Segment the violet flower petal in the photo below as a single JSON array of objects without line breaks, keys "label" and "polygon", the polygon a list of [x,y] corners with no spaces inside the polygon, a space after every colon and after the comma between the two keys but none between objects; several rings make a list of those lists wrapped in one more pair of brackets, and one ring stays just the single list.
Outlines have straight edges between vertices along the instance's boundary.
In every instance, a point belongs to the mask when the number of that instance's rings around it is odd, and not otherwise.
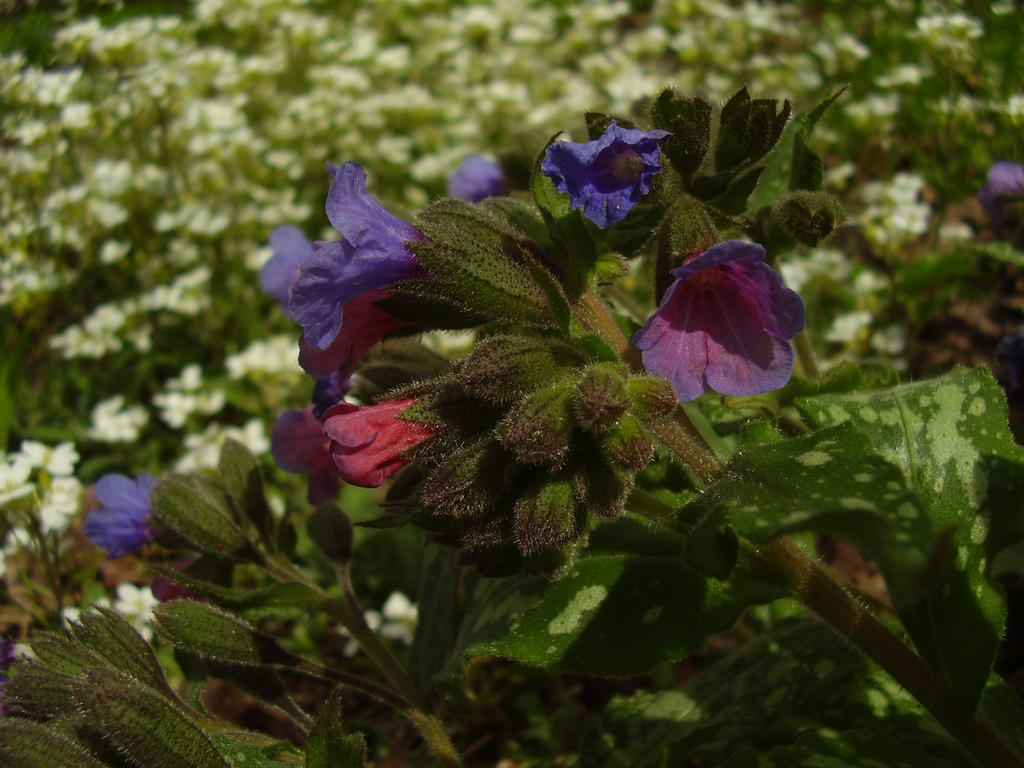
[{"label": "violet flower petal", "polygon": [[313,253],[313,245],[301,230],[296,227],[286,225],[275,228],[270,234],[269,243],[273,255],[262,267],[259,276],[260,285],[264,293],[278,301],[284,306],[287,304],[291,286],[297,277],[302,262]]},{"label": "violet flower petal", "polygon": [[601,137],[588,143],[554,142],[547,147],[541,166],[543,173],[549,177],[557,191],[568,194],[572,210],[582,209],[584,215],[599,227],[605,228],[622,220],[628,213],[649,191],[652,178],[662,170],[658,142],[672,134],[660,129],[649,131],[622,128],[613,120]]},{"label": "violet flower petal", "polygon": [[478,202],[490,197],[508,195],[508,188],[503,171],[495,162],[478,155],[472,155],[467,157],[448,179],[447,189],[450,196],[471,202]]}]

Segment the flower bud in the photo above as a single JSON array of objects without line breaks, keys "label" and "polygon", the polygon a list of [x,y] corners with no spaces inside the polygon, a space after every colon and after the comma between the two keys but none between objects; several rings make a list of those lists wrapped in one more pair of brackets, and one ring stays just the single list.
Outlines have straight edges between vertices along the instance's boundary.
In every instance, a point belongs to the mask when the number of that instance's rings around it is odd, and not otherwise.
[{"label": "flower bud", "polygon": [[655,298],[658,303],[673,280],[672,271],[683,263],[687,257],[703,252],[719,241],[719,233],[705,206],[696,198],[689,195],[681,195],[666,214],[659,233],[656,270],[655,275]]},{"label": "flower bud", "polygon": [[600,433],[614,427],[629,405],[630,401],[625,379],[619,366],[606,363],[600,363],[588,367],[576,386],[575,411],[577,424],[586,431]]},{"label": "flower bud", "polygon": [[528,556],[542,549],[561,545],[571,541],[577,534],[577,510],[572,485],[568,478],[549,479],[545,477],[531,484],[515,506],[515,541],[522,553]]},{"label": "flower bud", "polygon": [[543,464],[555,467],[561,466],[568,452],[573,429],[572,402],[574,389],[565,382],[559,382],[533,393],[510,411],[497,428],[498,438],[504,446],[513,452],[517,461],[526,464]]},{"label": "flower bud", "polygon": [[627,413],[620,420],[617,426],[604,438],[603,445],[607,457],[617,466],[623,469],[636,471],[645,468],[654,457],[654,444],[648,431],[636,417]]},{"label": "flower bud", "polygon": [[632,473],[622,472],[607,466],[601,467],[590,467],[587,472],[586,497],[587,505],[591,511],[604,517],[616,517],[622,513],[627,499],[634,485],[634,477]]},{"label": "flower bud", "polygon": [[482,340],[472,352],[455,366],[454,375],[472,394],[496,402],[506,402],[517,399],[552,381],[572,367],[582,362],[580,353],[567,345],[531,337],[498,335]]},{"label": "flower bud", "polygon": [[805,191],[801,190],[790,193],[781,199],[777,205],[776,210],[784,226],[798,242],[811,247],[815,246],[830,234],[843,219],[843,213],[837,201],[829,193],[818,191]]},{"label": "flower bud", "polygon": [[674,412],[678,402],[670,384],[664,378],[648,376],[634,376],[629,379],[628,384],[629,393],[632,400],[632,411],[641,421],[648,423],[670,418]]}]

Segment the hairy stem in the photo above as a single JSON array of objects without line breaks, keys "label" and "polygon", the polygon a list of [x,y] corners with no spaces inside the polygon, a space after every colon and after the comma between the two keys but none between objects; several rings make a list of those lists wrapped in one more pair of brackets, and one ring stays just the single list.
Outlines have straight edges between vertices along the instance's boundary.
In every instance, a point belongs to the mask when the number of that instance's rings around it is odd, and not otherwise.
[{"label": "hairy stem", "polygon": [[[297,571],[292,564],[279,558],[274,558],[275,572],[289,580],[305,584],[317,590],[322,599],[321,604],[328,614],[344,628],[378,667],[398,693],[374,686],[376,690],[370,691],[361,679],[356,687],[392,705],[415,725],[438,761],[447,768],[460,768],[462,762],[441,721],[427,710],[415,686],[402,665],[365,621],[361,608],[352,589],[346,568],[339,568],[338,573],[343,595],[341,600],[331,597],[319,587],[309,584]],[[330,671],[338,682],[353,684],[354,679],[342,680],[339,672]]]},{"label": "hairy stem", "polygon": [[796,356],[796,361],[799,373],[806,379],[816,379],[820,377],[820,372],[816,360],[806,329],[804,329],[793,338],[793,343]]},{"label": "hairy stem", "polygon": [[1024,758],[1017,754],[988,723],[981,721],[960,706],[945,681],[905,643],[888,629],[851,594],[816,560],[808,556],[796,543],[786,539],[779,539],[761,547],[754,553],[747,551],[747,557],[753,556],[768,563],[782,579],[794,596],[842,633],[909,692],[959,742],[982,764],[996,768],[1024,767]]}]

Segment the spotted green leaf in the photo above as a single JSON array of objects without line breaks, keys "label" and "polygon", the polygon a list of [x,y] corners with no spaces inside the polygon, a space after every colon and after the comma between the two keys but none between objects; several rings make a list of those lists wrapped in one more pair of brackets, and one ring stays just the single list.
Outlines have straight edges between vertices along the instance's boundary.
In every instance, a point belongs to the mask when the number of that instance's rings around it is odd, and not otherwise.
[{"label": "spotted green leaf", "polygon": [[507,633],[496,635],[467,649],[470,655],[497,655],[532,665],[586,674],[625,675],[645,672],[667,660],[676,660],[692,649],[701,647],[709,635],[728,629],[748,605],[772,600],[779,595],[738,568],[727,582],[710,579],[687,567],[678,556],[648,556],[620,552],[597,554],[581,559],[565,576],[522,599]]},{"label": "spotted green leaf", "polygon": [[[925,753],[932,768],[966,768],[974,763],[901,689],[823,623],[813,620],[786,621],[769,633],[705,666],[683,688],[657,692],[641,692],[613,699],[583,740],[581,764],[616,768],[650,768],[688,764],[744,766],[885,766],[889,768],[918,768]],[[776,753],[800,758],[789,762],[774,759]],[[764,754],[764,761],[747,762],[753,753]]]},{"label": "spotted green leaf", "polygon": [[1004,607],[1000,588],[992,580],[989,565],[994,555],[1024,538],[1024,450],[1015,445],[1007,427],[1007,408],[1003,392],[987,369],[956,369],[942,377],[892,388],[796,399],[797,407],[812,426],[822,428],[850,422],[869,439],[877,454],[900,470],[908,487],[913,491],[936,536],[946,536],[952,564],[933,580],[925,599],[900,606],[900,615],[921,655],[943,675],[967,707],[974,708],[988,675],[1004,622]]}]

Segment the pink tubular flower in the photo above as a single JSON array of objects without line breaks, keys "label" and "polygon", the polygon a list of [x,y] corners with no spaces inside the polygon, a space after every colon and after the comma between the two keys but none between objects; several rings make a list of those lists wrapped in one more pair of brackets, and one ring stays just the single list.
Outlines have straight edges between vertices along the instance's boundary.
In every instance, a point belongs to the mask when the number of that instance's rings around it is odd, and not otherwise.
[{"label": "pink tubular flower", "polygon": [[330,442],[322,431],[320,422],[313,414],[313,406],[304,409],[289,411],[279,416],[272,431],[271,442],[271,452],[277,465],[287,472],[298,473],[309,473],[307,500],[313,505],[322,504],[331,498],[340,483],[331,460]]},{"label": "pink tubular flower", "polygon": [[761,245],[734,240],[716,244],[672,272],[676,279],[665,293],[659,308],[632,340],[641,351],[646,370],[667,379],[682,402],[698,397],[708,388],[728,395],[751,395],[776,389],[787,383],[793,367],[793,353],[788,341],[804,328],[804,304],[797,294],[783,285],[780,275],[763,262],[765,251]]},{"label": "pink tubular flower", "polygon": [[330,441],[330,455],[335,468],[342,479],[351,484],[364,487],[378,487],[389,476],[407,464],[409,459],[402,455],[404,451],[424,441],[435,433],[434,427],[396,418],[413,403],[416,399],[404,399],[361,408],[345,402],[336,403],[324,415],[322,421],[323,432]]}]

